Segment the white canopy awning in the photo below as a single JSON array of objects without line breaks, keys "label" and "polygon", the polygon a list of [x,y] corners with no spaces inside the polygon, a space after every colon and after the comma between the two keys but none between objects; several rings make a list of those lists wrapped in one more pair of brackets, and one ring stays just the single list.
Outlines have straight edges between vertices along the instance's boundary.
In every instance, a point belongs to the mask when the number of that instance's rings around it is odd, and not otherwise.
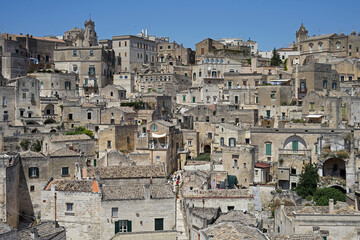
[{"label": "white canopy awning", "polygon": [[166,137],[166,133],[162,134],[160,134],[152,133],[152,138],[162,138]]},{"label": "white canopy awning", "polygon": [[291,80],[292,79],[272,79],[274,80],[270,80],[270,82],[287,82]]},{"label": "white canopy awning", "polygon": [[306,118],[318,118],[323,117],[323,115],[317,114],[309,114],[311,115],[307,115]]}]

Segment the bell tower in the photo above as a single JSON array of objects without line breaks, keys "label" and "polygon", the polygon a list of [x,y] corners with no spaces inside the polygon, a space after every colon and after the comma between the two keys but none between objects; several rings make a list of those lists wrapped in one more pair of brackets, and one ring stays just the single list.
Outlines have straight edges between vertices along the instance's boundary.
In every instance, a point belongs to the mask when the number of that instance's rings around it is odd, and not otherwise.
[{"label": "bell tower", "polygon": [[97,46],[98,45],[97,40],[97,36],[95,30],[95,24],[90,18],[87,22],[86,20],[84,24],[85,28],[83,44],[84,47],[95,46]]},{"label": "bell tower", "polygon": [[297,45],[302,41],[308,38],[308,29],[307,31],[305,27],[302,23],[298,31],[296,31],[296,45]]}]

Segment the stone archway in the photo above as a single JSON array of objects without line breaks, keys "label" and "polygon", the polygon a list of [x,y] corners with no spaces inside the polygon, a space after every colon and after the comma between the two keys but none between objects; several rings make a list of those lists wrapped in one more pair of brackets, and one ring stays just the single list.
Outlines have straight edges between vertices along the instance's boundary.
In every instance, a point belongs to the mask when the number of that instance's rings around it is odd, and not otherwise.
[{"label": "stone archway", "polygon": [[48,104],[44,109],[44,114],[47,115],[54,115],[55,113],[54,109],[54,105],[52,104]]},{"label": "stone archway", "polygon": [[211,153],[211,149],[210,145],[205,145],[204,148],[204,153]]},{"label": "stone archway", "polygon": [[345,179],[346,179],[346,164],[344,160],[340,158],[328,158],[323,164],[323,176],[339,177]]},{"label": "stone archway", "polygon": [[45,120],[44,122],[45,126],[47,124],[53,124],[57,122],[53,119],[51,118],[49,118]]}]

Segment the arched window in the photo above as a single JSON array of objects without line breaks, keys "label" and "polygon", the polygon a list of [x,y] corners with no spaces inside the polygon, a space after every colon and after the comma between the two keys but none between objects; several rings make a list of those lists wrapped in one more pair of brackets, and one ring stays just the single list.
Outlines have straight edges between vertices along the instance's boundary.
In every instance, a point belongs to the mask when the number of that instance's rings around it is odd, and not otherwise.
[{"label": "arched window", "polygon": [[319,42],[318,45],[319,52],[323,51],[322,50],[323,43],[321,42]]},{"label": "arched window", "polygon": [[158,130],[158,126],[155,124],[153,124],[150,126],[150,130],[153,131],[157,131]]},{"label": "arched window", "polygon": [[220,139],[220,146],[224,146],[224,138],[222,136]]}]

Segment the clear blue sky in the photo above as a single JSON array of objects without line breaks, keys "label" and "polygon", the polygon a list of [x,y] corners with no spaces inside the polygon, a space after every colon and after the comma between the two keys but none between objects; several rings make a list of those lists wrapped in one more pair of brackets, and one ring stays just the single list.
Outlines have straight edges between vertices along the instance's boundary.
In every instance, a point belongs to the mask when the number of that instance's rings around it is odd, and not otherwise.
[{"label": "clear blue sky", "polygon": [[121,0],[111,1],[90,0],[86,1],[74,0],[64,0],[60,1],[50,0],[2,0],[2,6],[0,17],[0,32],[31,34],[35,36],[60,35],[76,26],[80,28],[89,16],[95,21],[95,28],[100,39],[110,38],[117,35],[136,34],[140,32],[142,28],[148,28],[151,35],[162,36],[169,36],[171,41],[176,41],[194,49],[196,43],[208,37],[216,39],[222,37],[239,37],[246,40],[250,38],[258,42],[260,50],[270,50],[275,47],[283,47],[295,40],[295,33],[302,21],[309,31],[309,35],[313,35],[343,32],[348,35],[352,30],[360,33],[360,0],[336,0],[286,0],[221,1],[205,0],[165,0],[135,0],[125,1]]}]

